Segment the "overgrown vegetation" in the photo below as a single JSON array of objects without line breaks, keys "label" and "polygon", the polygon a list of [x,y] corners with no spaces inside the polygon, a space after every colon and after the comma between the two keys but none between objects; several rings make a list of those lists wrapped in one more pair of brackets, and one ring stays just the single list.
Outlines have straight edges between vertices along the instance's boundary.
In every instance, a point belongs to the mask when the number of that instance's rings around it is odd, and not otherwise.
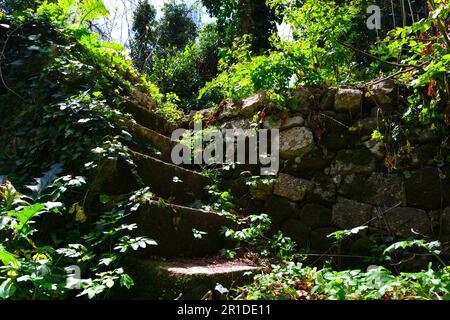
[{"label": "overgrown vegetation", "polygon": [[[410,90],[407,101],[395,112],[380,110],[378,129],[372,133],[372,139],[386,145],[385,164],[389,172],[397,171],[407,176],[401,165],[401,154],[408,150],[410,133],[417,129],[428,130],[439,138],[440,152],[434,161],[439,168],[450,162],[447,145],[450,116],[448,73],[450,67],[449,0],[427,0],[429,14],[420,20],[381,34],[367,33],[365,7],[362,0],[320,2],[311,0],[227,1],[203,1],[215,21],[198,31],[185,5],[166,4],[161,20],[156,19],[156,9],[147,1],[140,1],[134,14],[129,59],[124,46],[103,41],[90,27],[91,22],[109,13],[101,0],[60,0],[23,4],[16,1],[1,1],[4,8],[0,13],[0,53],[1,103],[0,173],[9,173],[0,180],[0,299],[62,299],[76,297],[109,298],[113,286],[133,287],[133,280],[120,264],[126,254],[158,243],[144,237],[132,237],[130,232],[140,226],[126,223],[126,218],[138,209],[142,199],[149,200],[153,196],[146,187],[118,199],[111,199],[95,188],[100,168],[109,161],[125,163],[132,174],[137,174],[127,146],[133,142],[127,126],[134,121],[123,109],[123,104],[134,92],[140,92],[156,101],[156,112],[172,123],[177,123],[187,111],[215,107],[228,100],[237,102],[257,92],[265,91],[273,110],[287,110],[288,90],[300,86],[334,86],[394,79]],[[266,263],[266,272],[255,277],[254,282],[233,292],[232,298],[240,299],[450,299],[449,268],[436,251],[439,243],[411,239],[373,250],[384,251],[382,255],[370,257],[381,263],[396,253],[417,249],[424,251],[434,259],[427,270],[415,273],[401,273],[379,266],[366,270],[333,270],[331,263],[322,268],[309,267],[302,264],[307,255],[290,239],[271,229],[271,221],[265,213],[243,217],[235,212],[235,199],[231,192],[220,190],[216,184],[209,188],[210,204],[197,201],[194,207],[226,212],[239,228],[222,228],[223,236],[234,243],[234,247],[222,250],[221,254],[227,258],[245,257]],[[344,239],[362,230],[357,228],[333,233],[338,248]],[[276,32],[275,22],[282,21],[291,27],[292,37],[284,37]],[[67,276],[75,265],[86,276],[82,279]],[[206,233],[193,229],[194,236],[200,240]]]},{"label": "overgrown vegetation", "polygon": [[[118,110],[119,99],[133,88],[138,88],[157,98],[161,97],[156,88],[131,68],[131,62],[122,55],[120,46],[104,43],[86,29],[85,22],[106,13],[104,7],[88,2],[71,2],[45,3],[35,12],[23,11],[12,16],[1,15],[1,31],[4,44],[2,66],[2,126],[7,129],[2,134],[1,171],[11,173],[2,178],[1,195],[1,258],[3,265],[0,272],[1,285],[0,296],[4,299],[60,299],[74,296],[107,297],[115,284],[130,288],[134,283],[120,265],[124,253],[157,243],[144,237],[132,238],[127,234],[138,226],[122,222],[136,207],[131,194],[129,201],[122,201],[107,209],[108,199],[100,197],[104,208],[93,209],[96,194],[90,194],[96,168],[108,159],[113,160],[122,159],[134,167],[124,143],[131,137],[125,130],[128,118]],[[67,275],[78,270],[85,278],[70,277],[67,283]],[[21,193],[6,179],[11,180]],[[10,72],[16,67],[20,72]],[[71,270],[74,265],[79,269]]]},{"label": "overgrown vegetation", "polygon": [[270,273],[255,276],[255,284],[239,289],[235,294],[235,299],[256,299],[323,300],[329,299],[334,300],[449,300],[449,272],[448,267],[438,270],[431,269],[416,273],[403,273],[397,276],[383,267],[377,267],[367,271],[355,270],[335,271],[328,267],[321,269],[313,268],[294,262],[275,266]]}]

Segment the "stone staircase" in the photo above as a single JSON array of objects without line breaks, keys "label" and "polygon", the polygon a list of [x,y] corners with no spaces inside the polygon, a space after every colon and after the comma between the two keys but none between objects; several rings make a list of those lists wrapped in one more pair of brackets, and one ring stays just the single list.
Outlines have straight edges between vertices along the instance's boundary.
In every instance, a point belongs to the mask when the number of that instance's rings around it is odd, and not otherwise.
[{"label": "stone staircase", "polygon": [[[154,240],[159,244],[141,250],[126,262],[127,269],[136,281],[136,286],[129,292],[119,294],[134,299],[156,299],[162,297],[169,299],[181,298],[200,299],[208,292],[213,293],[215,287],[218,283],[227,288],[249,279],[248,275],[260,268],[252,263],[240,260],[230,261],[218,257],[219,250],[229,245],[220,233],[220,229],[225,226],[232,227],[234,223],[222,213],[197,209],[189,206],[196,200],[205,201],[208,196],[206,187],[211,184],[210,179],[191,168],[185,168],[170,163],[172,149],[175,144],[169,137],[176,128],[156,113],[134,101],[128,100],[123,105],[124,112],[132,114],[137,123],[129,123],[128,130],[134,138],[129,145],[131,157],[136,166],[134,174],[126,164],[118,161],[103,164],[97,175],[94,189],[110,195],[123,195],[137,189],[143,182],[160,201],[147,201],[140,204],[139,209],[128,218],[128,222],[138,224],[135,236],[144,236]],[[198,230],[202,238],[194,235]]]}]

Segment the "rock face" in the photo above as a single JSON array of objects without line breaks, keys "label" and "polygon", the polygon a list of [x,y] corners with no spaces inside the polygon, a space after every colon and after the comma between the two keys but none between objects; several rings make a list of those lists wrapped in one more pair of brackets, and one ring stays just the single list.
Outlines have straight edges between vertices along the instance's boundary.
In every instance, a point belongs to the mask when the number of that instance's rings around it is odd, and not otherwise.
[{"label": "rock face", "polygon": [[291,219],[287,221],[282,225],[281,230],[284,234],[289,235],[290,238],[296,242],[298,246],[303,247],[307,247],[310,236],[310,231],[308,227],[304,225],[301,221],[295,219]]},{"label": "rock face", "polygon": [[421,169],[413,173],[411,178],[405,180],[406,196],[408,206],[421,208],[424,209],[436,209],[441,208],[442,204],[447,205],[450,199],[450,191],[448,179],[441,179],[438,169],[429,167]]},{"label": "rock face", "polygon": [[295,112],[301,110],[307,110],[311,107],[314,95],[312,93],[309,88],[302,87],[297,89],[296,89],[293,93],[288,102],[288,105],[289,109]]},{"label": "rock face", "polygon": [[335,240],[331,237],[328,236],[330,235],[336,231],[337,231],[335,228],[331,227],[326,227],[324,228],[320,228],[315,230],[311,232],[311,247],[313,250],[317,250],[324,251],[328,250],[334,246],[334,242]]},{"label": "rock face", "polygon": [[313,185],[311,190],[308,195],[308,201],[314,202],[325,203],[330,204],[335,202],[336,198],[336,187],[332,180],[325,176],[317,176],[319,177],[314,177],[312,181]]},{"label": "rock face", "polygon": [[[436,167],[436,154],[445,158],[450,154],[442,149],[441,139],[428,128],[412,130],[408,138],[411,148],[391,150],[387,138],[382,141],[371,138],[375,129],[386,135],[385,124],[380,114],[388,115],[401,107],[396,103],[400,101],[396,85],[388,81],[379,83],[364,90],[344,88],[331,89],[311,88],[299,88],[292,91],[287,100],[287,111],[278,112],[265,106],[264,95],[257,94],[240,103],[227,106],[221,116],[228,120],[217,123],[224,128],[250,128],[280,130],[280,172],[273,180],[273,185],[254,185],[244,192],[251,208],[257,208],[271,217],[273,221],[273,231],[280,229],[288,236],[296,240],[301,248],[314,251],[328,250],[335,241],[326,236],[337,230],[350,229],[364,225],[370,227],[350,239],[348,243],[343,243],[341,249],[350,251],[359,255],[366,255],[372,245],[373,237],[392,237],[394,241],[407,237],[450,237],[450,166]],[[259,110],[265,110],[266,115],[263,121],[255,124],[253,117]],[[395,151],[393,162],[396,170],[387,169],[389,151]]]},{"label": "rock face", "polygon": [[112,293],[112,299],[116,299],[147,300],[152,299],[157,300],[164,299],[171,300],[179,298],[196,300],[200,300],[208,291],[213,292],[218,283],[222,284],[225,288],[230,288],[235,285],[242,285],[248,282],[252,277],[252,275],[259,271],[259,267],[244,261],[233,261],[216,258],[176,259],[138,259],[130,257],[123,261],[124,265],[136,283],[132,290],[119,290]]},{"label": "rock face", "polygon": [[242,129],[246,131],[250,129],[251,129],[251,123],[252,125],[251,119],[250,119],[244,118],[246,119],[235,119],[228,121],[223,125],[222,124],[221,129],[226,129],[237,130]]},{"label": "rock face", "polygon": [[329,226],[331,224],[332,216],[332,211],[328,208],[320,205],[314,204],[306,204],[302,209],[299,217],[299,221],[310,229],[312,230],[320,228]]},{"label": "rock face", "polygon": [[304,199],[306,195],[308,190],[310,190],[312,185],[310,181],[302,179],[296,178],[292,176],[285,174],[280,174],[275,184],[274,190],[274,194],[278,196],[283,197],[295,202],[300,201]]},{"label": "rock face", "polygon": [[310,130],[304,127],[297,127],[284,131],[280,132],[280,157],[287,159],[294,159],[292,158],[300,157],[306,153],[314,142],[313,134]]},{"label": "rock face", "polygon": [[408,237],[420,235],[429,235],[432,231],[432,225],[429,217],[426,211],[413,208],[399,207],[397,208],[385,210],[378,208],[374,209],[374,219],[371,223],[370,228],[373,233],[377,233],[389,235],[394,235],[400,237]]},{"label": "rock face", "polygon": [[369,175],[375,171],[375,160],[369,150],[365,149],[349,150],[345,150],[339,151],[336,157],[331,166],[330,175],[334,176],[338,175],[357,174]]},{"label": "rock face", "polygon": [[373,173],[369,179],[368,182],[369,185],[373,186],[374,190],[367,198],[367,202],[375,206],[384,207],[392,207],[398,205],[406,205],[406,198],[405,187],[404,183],[403,178],[396,176],[387,177],[383,174]]},{"label": "rock face", "polygon": [[298,213],[297,203],[292,202],[285,198],[275,196],[271,198],[271,199],[265,209],[268,214],[272,220],[272,223],[279,225],[290,218]]},{"label": "rock face", "polygon": [[443,210],[439,223],[440,227],[440,234],[450,234],[450,207],[448,207]]},{"label": "rock face", "polygon": [[333,223],[337,226],[342,229],[350,229],[362,226],[364,225],[368,225],[372,215],[373,207],[367,204],[354,201],[343,198],[338,198],[337,203],[333,206],[332,217]]},{"label": "rock face", "polygon": [[395,102],[395,85],[393,81],[387,80],[374,85],[371,89],[368,96],[368,102],[375,107],[382,108],[384,112],[392,110],[393,103]]},{"label": "rock face", "polygon": [[271,179],[267,179],[260,181],[261,180],[256,181],[256,183],[250,187],[250,193],[253,198],[257,200],[264,200],[268,199],[271,195],[273,191],[274,185],[275,180]]},{"label": "rock face", "polygon": [[218,120],[226,120],[238,117],[251,117],[258,112],[259,108],[262,106],[264,99],[265,95],[262,93],[257,93],[243,100],[241,104],[228,104],[220,115]]},{"label": "rock face", "polygon": [[[133,235],[140,236],[144,234],[155,241],[159,244],[155,246],[149,246],[139,252],[139,257],[149,258],[154,256],[177,257],[194,257],[210,255],[214,254],[227,245],[219,231],[222,226],[234,227],[233,223],[227,220],[224,214],[167,204],[163,205],[155,201],[148,201],[150,202],[141,203],[139,208],[134,214],[127,218],[129,223],[136,223],[139,227],[139,231],[133,231]],[[202,231],[206,233],[200,242],[193,234],[192,228]]]},{"label": "rock face", "polygon": [[300,127],[304,125],[304,120],[302,116],[298,115],[297,116],[282,118],[275,119],[271,118],[265,120],[264,123],[264,127],[267,129],[276,129],[285,130],[290,129],[294,127]]},{"label": "rock face", "polygon": [[339,112],[344,112],[342,111],[352,112],[356,113],[361,111],[363,95],[362,91],[353,89],[339,89],[336,94],[335,99],[335,110]]},{"label": "rock face", "polygon": [[320,109],[323,110],[332,110],[334,106],[336,93],[338,91],[335,89],[332,88],[325,90],[320,99]]}]

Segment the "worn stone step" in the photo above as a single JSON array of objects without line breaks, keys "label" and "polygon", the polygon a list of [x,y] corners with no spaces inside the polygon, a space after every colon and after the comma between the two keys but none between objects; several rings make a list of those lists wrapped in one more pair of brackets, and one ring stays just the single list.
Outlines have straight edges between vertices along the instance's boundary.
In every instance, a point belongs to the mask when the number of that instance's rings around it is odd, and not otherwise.
[{"label": "worn stone step", "polygon": [[149,152],[147,146],[150,145],[156,148],[161,154],[157,157],[167,162],[171,163],[171,154],[173,149],[177,144],[168,137],[157,132],[153,130],[143,126],[137,123],[130,122],[128,126],[128,130],[132,135],[134,144],[130,147],[138,152],[145,153]]},{"label": "worn stone step", "polygon": [[169,199],[173,202],[179,204],[186,204],[198,199],[201,200],[207,197],[206,187],[211,184],[211,180],[207,177],[202,175],[197,172],[180,167],[134,151],[130,151],[133,159],[137,167],[137,171],[145,185],[149,186],[152,192],[156,193],[158,197]]},{"label": "worn stone step", "polygon": [[[161,201],[147,201],[139,206],[138,210],[128,217],[130,223],[136,223],[138,227],[134,232],[136,236],[144,236],[156,241],[159,245],[148,247],[139,251],[139,256],[147,258],[152,256],[171,257],[198,257],[216,254],[222,249],[231,245],[220,232],[223,226],[234,228],[236,224],[222,213],[191,208],[165,203]],[[197,236],[201,232],[201,237]]]},{"label": "worn stone step", "polygon": [[134,279],[135,285],[129,292],[123,292],[121,298],[138,299],[138,300],[173,299],[189,300],[210,299],[219,298],[220,294],[215,288],[219,284],[228,289],[243,285],[251,281],[252,275],[261,270],[261,267],[250,262],[242,260],[226,260],[216,257],[211,258],[195,259],[159,260],[143,260],[132,258],[126,261],[125,269]]},{"label": "worn stone step", "polygon": [[167,120],[160,115],[149,109],[140,105],[136,102],[127,98],[122,104],[121,107],[123,109],[128,113],[130,113],[139,124],[143,126],[158,132],[168,137],[172,136],[172,132],[176,129],[176,126],[172,124]]},{"label": "worn stone step", "polygon": [[150,187],[150,191],[160,198],[166,199],[168,202],[183,205],[190,205],[197,200],[204,201],[208,200],[208,194],[206,187],[211,184],[211,180],[207,177],[202,175],[197,172],[189,170],[131,150],[129,150],[131,158],[136,166],[134,170],[131,167],[125,160],[120,158],[116,161],[112,160],[108,160],[101,163],[93,175],[90,191],[92,195],[99,194],[122,195],[146,186]]}]

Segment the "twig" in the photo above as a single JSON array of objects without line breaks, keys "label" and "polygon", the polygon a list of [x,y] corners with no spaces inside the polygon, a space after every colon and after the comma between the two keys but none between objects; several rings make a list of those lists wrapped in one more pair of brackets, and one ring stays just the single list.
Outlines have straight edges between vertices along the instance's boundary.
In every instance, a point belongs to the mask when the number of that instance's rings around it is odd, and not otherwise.
[{"label": "twig", "polygon": [[337,42],[345,47],[362,54],[373,59],[382,63],[383,63],[394,66],[404,68],[409,68],[422,69],[423,64],[416,65],[410,64],[401,64],[393,62],[386,61],[376,56],[357,48],[353,46],[338,40]]},{"label": "twig", "polygon": [[7,45],[11,37],[19,28],[18,26],[17,28],[8,33],[4,44],[1,52],[0,53],[0,78],[2,83],[5,87],[8,90],[18,97],[23,101],[25,101],[25,99],[15,91],[12,89],[7,85],[3,75],[2,65],[2,61],[4,57],[5,59],[5,53]]},{"label": "twig", "polygon": [[[414,71],[415,68],[411,68],[407,69],[401,70],[389,76],[379,79],[375,81],[369,82],[369,84],[373,84],[371,85],[377,84],[384,81],[394,78],[401,74],[407,73],[413,71]],[[427,62],[424,62],[418,66],[423,66],[427,64],[428,64],[428,60]]]},{"label": "twig", "polygon": [[347,129],[350,129],[350,127],[334,118],[325,114],[321,112],[318,114],[329,119],[341,125]]}]

